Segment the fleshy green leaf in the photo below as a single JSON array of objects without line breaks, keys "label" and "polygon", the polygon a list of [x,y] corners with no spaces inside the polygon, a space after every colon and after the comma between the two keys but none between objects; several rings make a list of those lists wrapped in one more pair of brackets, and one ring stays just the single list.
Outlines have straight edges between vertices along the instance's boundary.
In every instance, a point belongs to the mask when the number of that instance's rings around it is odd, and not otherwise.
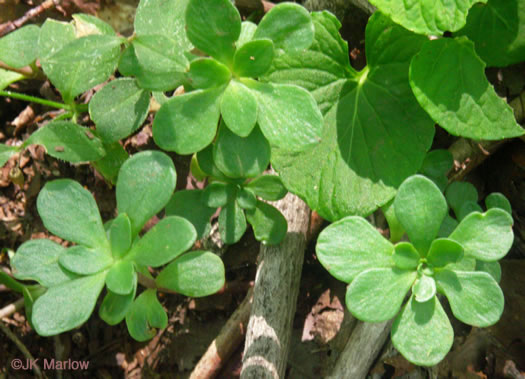
[{"label": "fleshy green leaf", "polygon": [[210,223],[210,217],[214,214],[216,209],[208,206],[201,199],[203,190],[184,190],[180,191],[176,191],[166,207],[166,216],[180,216],[192,223],[196,230],[198,239],[203,237]]},{"label": "fleshy green leaf", "polygon": [[476,259],[468,256],[463,255],[463,258],[458,262],[449,264],[445,267],[449,270],[456,271],[474,271],[476,266]]},{"label": "fleshy green leaf", "polygon": [[48,18],[41,27],[39,35],[38,46],[38,55],[39,59],[47,58],[55,53],[72,41],[76,39],[75,30],[74,26],[70,23],[63,22]]},{"label": "fleshy green leaf", "polygon": [[12,71],[5,70],[0,68],[0,90],[2,90],[9,86],[10,84],[23,79],[25,78],[25,76],[19,73]]},{"label": "fleshy green leaf", "polygon": [[251,132],[256,124],[258,112],[256,99],[252,92],[243,84],[236,80],[231,80],[222,97],[220,106],[223,119],[227,127],[236,134],[242,137],[247,137]]},{"label": "fleshy green leaf", "polygon": [[301,197],[324,218],[333,221],[351,214],[368,215],[393,197],[396,189],[405,178],[417,172],[432,141],[434,129],[432,121],[417,102],[408,83],[408,66],[412,57],[426,40],[423,36],[415,35],[394,24],[386,17],[377,12],[369,20],[366,32],[367,59],[369,66],[358,74],[350,65],[347,46],[338,33],[340,25],[334,15],[325,12],[312,14],[316,30],[314,45],[300,54],[280,55],[274,59],[274,68],[266,77],[273,82],[295,83],[311,91],[324,115],[324,125],[321,137],[321,143],[299,154],[287,151],[285,147],[272,150],[272,163],[288,189]]},{"label": "fleshy green leaf", "polygon": [[235,49],[234,43],[238,39],[241,29],[241,21],[240,14],[232,3],[228,0],[216,0],[212,2],[205,0],[189,0],[186,12],[186,30],[189,40],[199,49],[211,56],[225,63],[231,63]]},{"label": "fleshy green leaf", "polygon": [[101,90],[96,93],[89,104],[89,112],[92,119],[96,125],[97,133],[104,142],[109,143],[115,142],[129,136],[141,126],[148,114],[150,97],[148,92],[140,88],[134,79],[126,78],[120,78],[109,83]]},{"label": "fleshy green leaf", "polygon": [[371,225],[365,219],[355,216],[350,216],[333,223],[321,232],[318,238],[316,249],[317,256],[322,265],[336,278],[346,283],[350,283],[356,276],[367,269],[392,267],[392,254],[394,250],[394,246],[387,240]]},{"label": "fleshy green leaf", "polygon": [[300,5],[291,3],[279,4],[272,8],[263,18],[259,24],[255,32],[254,39],[258,39],[267,38],[273,41],[276,48],[280,48],[291,51],[296,51],[306,49],[311,45],[314,37],[315,29],[310,15],[308,11]]},{"label": "fleshy green leaf", "polygon": [[436,273],[436,279],[439,290],[444,293],[449,301],[452,311],[455,317],[464,323],[478,327],[486,327],[495,324],[499,319],[503,311],[504,303],[503,293],[496,282],[488,273],[482,272],[463,272],[457,271],[443,270]]},{"label": "fleshy green leaf", "polygon": [[167,326],[168,320],[167,314],[157,299],[156,290],[152,289],[148,289],[137,297],[129,309],[125,317],[128,330],[131,336],[138,341],[145,341],[154,337],[157,332],[155,328],[163,329]]},{"label": "fleshy green leaf", "polygon": [[89,275],[98,273],[109,267],[114,261],[107,251],[96,249],[91,249],[80,245],[69,248],[59,256],[59,262],[62,267],[74,273],[82,275]]},{"label": "fleshy green leaf", "polygon": [[464,37],[454,39],[446,38],[426,42],[419,53],[413,59],[410,68],[410,84],[414,93],[420,104],[436,122],[451,134],[475,139],[496,140],[524,135],[524,129],[517,124],[512,110],[503,99],[499,97],[484,75],[485,64],[475,53],[473,43]]},{"label": "fleshy green leaf", "polygon": [[405,231],[396,216],[393,204],[393,199],[381,207],[382,211],[388,224],[390,237],[390,241],[394,243],[401,241],[405,233]]},{"label": "fleshy green leaf", "polygon": [[434,278],[423,274],[422,276],[418,278],[413,287],[414,299],[418,302],[422,303],[427,301],[434,297],[436,293],[436,284]]},{"label": "fleshy green leaf", "polygon": [[480,2],[486,3],[487,0],[462,0],[444,1],[424,0],[413,1],[395,0],[371,0],[370,3],[377,7],[380,11],[391,17],[393,21],[412,31],[420,34],[435,35],[441,35],[447,31],[453,32],[458,30],[464,26],[466,22],[468,11],[475,3]]},{"label": "fleshy green leaf", "polygon": [[304,150],[317,144],[321,141],[322,121],[322,116],[312,95],[307,91],[299,86],[284,84],[274,84],[258,82],[244,78],[243,83],[249,87],[257,99],[258,109],[258,123],[264,135],[269,141],[272,146],[296,152]]},{"label": "fleshy green leaf", "polygon": [[93,161],[100,159],[105,155],[105,151],[101,141],[93,135],[89,128],[86,128],[69,121],[53,121],[40,128],[35,132],[24,142],[24,147],[33,144],[38,144],[44,146],[48,154],[56,158],[68,161],[74,163]]},{"label": "fleshy green leaf", "polygon": [[121,322],[125,317],[132,304],[136,294],[136,289],[137,287],[135,282],[133,289],[130,294],[124,295],[118,295],[109,291],[108,291],[101,304],[99,310],[99,317],[103,320],[110,325],[115,325]]},{"label": "fleshy green leaf", "polygon": [[247,184],[247,188],[253,190],[256,195],[266,200],[272,201],[276,201],[282,199],[288,192],[282,183],[281,179],[277,176],[273,175],[265,175],[257,178]]},{"label": "fleshy green leaf", "polygon": [[47,182],[40,192],[37,199],[37,209],[44,225],[50,232],[64,239],[93,248],[108,249],[109,245],[106,236],[96,202],[90,192],[82,187],[79,183],[69,179],[59,179],[49,182]]},{"label": "fleshy green leaf", "polygon": [[222,241],[226,244],[234,244],[240,240],[246,230],[246,220],[244,212],[237,202],[238,201],[230,201],[226,206],[221,209],[218,220],[220,233]]},{"label": "fleshy green leaf", "polygon": [[202,191],[202,195],[201,200],[209,207],[216,208],[224,206],[230,201],[233,201],[236,197],[238,188],[231,184],[223,183],[219,182],[215,182],[210,184]]},{"label": "fleshy green leaf", "polygon": [[175,41],[165,36],[156,34],[150,35],[143,35],[136,37],[133,41],[134,50],[138,61],[140,65],[155,73],[174,72],[182,72],[186,70],[188,65],[188,61],[181,46]]},{"label": "fleshy green leaf", "polygon": [[111,248],[113,258],[118,259],[123,257],[130,249],[132,240],[131,223],[128,217],[125,213],[123,213],[113,220],[109,229],[109,237]]},{"label": "fleshy green leaf", "polygon": [[482,213],[483,211],[481,207],[477,204],[477,202],[468,201],[463,204],[460,209],[458,214],[457,215],[457,219],[460,221],[464,219],[467,215],[473,212],[478,212]]},{"label": "fleshy green leaf", "polygon": [[195,229],[191,223],[185,219],[177,216],[170,216],[164,218],[159,222],[141,238],[138,242],[134,244],[129,254],[125,259],[132,259],[140,264],[153,267],[158,267],[171,261],[178,256],[189,249],[195,241],[197,236]]},{"label": "fleshy green leaf", "polygon": [[75,28],[77,37],[81,37],[89,35],[95,35],[97,34],[114,36],[116,34],[112,27],[101,19],[91,15],[87,14],[72,14],[74,28]]},{"label": "fleshy green leaf", "polygon": [[98,297],[104,285],[105,277],[105,272],[94,275],[83,277],[69,281],[60,284],[49,288],[46,293],[37,299],[33,306],[32,313],[32,322],[37,333],[42,336],[50,336],[74,329],[87,321],[94,309]]},{"label": "fleshy green leaf", "polygon": [[132,236],[135,237],[146,222],[166,205],[173,193],[176,183],[176,171],[172,160],[164,153],[157,151],[146,151],[135,154],[123,164],[119,174],[116,188],[117,208],[119,213],[126,213],[131,222],[132,230]]},{"label": "fleshy green leaf", "polygon": [[460,210],[464,203],[468,202],[472,202],[477,203],[478,199],[478,194],[477,190],[474,185],[468,182],[452,182],[447,188],[445,192],[445,196],[447,201],[450,206],[454,211],[455,215],[459,218]]},{"label": "fleshy green leaf", "polygon": [[493,208],[484,213],[474,212],[465,217],[450,236],[449,238],[456,241],[463,246],[465,255],[484,261],[497,261],[507,254],[511,247],[514,237],[512,229],[513,219],[506,211],[497,208]]},{"label": "fleshy green leaf", "polygon": [[388,320],[394,317],[398,312],[407,293],[413,284],[417,274],[415,271],[409,271],[396,268],[379,268],[365,270],[356,277],[348,287],[346,295],[346,304],[351,313],[358,319],[369,322],[380,322]]},{"label": "fleshy green leaf", "polygon": [[246,211],[246,217],[248,222],[252,225],[254,233],[256,239],[268,245],[275,245],[281,242],[287,234],[287,221],[280,211],[271,205],[260,201],[257,201],[255,209]]},{"label": "fleshy green leaf", "polygon": [[428,250],[431,244],[438,232],[447,212],[447,207],[446,200],[437,186],[429,179],[420,175],[415,175],[405,180],[400,186],[394,201],[394,207],[397,218],[407,233],[410,240],[422,256],[426,256]]},{"label": "fleshy green leaf", "polygon": [[19,152],[19,147],[13,146],[8,146],[4,144],[0,144],[0,167],[4,166],[7,161],[14,155]]},{"label": "fleshy green leaf", "polygon": [[242,47],[237,50],[234,57],[233,70],[239,77],[249,77],[256,78],[266,73],[270,67],[274,57],[274,50],[272,41],[268,39],[260,39],[245,43]]},{"label": "fleshy green leaf", "polygon": [[223,91],[223,87],[204,90],[199,90],[174,97],[161,106],[157,114],[153,123],[153,136],[156,144],[164,150],[174,151],[180,154],[189,154],[199,151],[203,149],[212,142],[215,136],[220,114],[220,95]]},{"label": "fleshy green leaf", "polygon": [[487,208],[487,209],[498,208],[502,209],[506,211],[511,215],[512,215],[512,210],[511,205],[509,201],[503,194],[499,193],[490,193],[485,199],[485,204]]},{"label": "fleshy green leaf", "polygon": [[100,174],[107,180],[112,184],[116,184],[117,180],[118,173],[122,165],[129,157],[129,156],[125,149],[117,142],[107,145],[103,145],[106,153],[104,157],[96,161],[91,163]]},{"label": "fleshy green leaf", "polygon": [[448,214],[447,214],[440,227],[440,229],[437,236],[439,238],[447,238],[455,229],[459,223],[453,218]]},{"label": "fleshy green leaf", "polygon": [[453,330],[448,318],[436,296],[432,297],[429,301],[421,303],[416,301],[412,295],[410,299],[394,322],[391,333],[392,342],[395,348],[408,360],[416,365],[427,366],[431,366],[440,362],[446,355],[452,346],[454,335]]},{"label": "fleshy green leaf", "polygon": [[427,262],[436,267],[443,267],[449,264],[459,262],[463,257],[463,248],[460,244],[450,239],[445,238],[441,238],[433,241],[430,247],[429,252],[427,256]]},{"label": "fleshy green leaf", "polygon": [[196,154],[196,158],[199,168],[203,173],[216,179],[219,179],[223,181],[231,181],[231,178],[226,177],[217,167],[214,162],[213,155],[213,147],[214,146],[210,145],[204,149],[200,151]]},{"label": "fleshy green leaf", "polygon": [[431,151],[426,155],[421,168],[420,168],[419,172],[434,181],[435,184],[439,187],[441,191],[444,191],[448,183],[447,172],[451,170],[453,166],[453,157],[451,153],[447,150],[441,149]]},{"label": "fleshy green leaf", "polygon": [[241,24],[241,32],[236,44],[237,49],[241,48],[244,44],[252,40],[254,35],[257,28],[257,25],[250,21],[243,21]]},{"label": "fleshy green leaf", "polygon": [[74,97],[91,88],[107,80],[115,70],[117,66],[120,54],[120,46],[122,42],[121,38],[115,36],[101,35],[91,35],[74,40],[59,50],[52,54],[41,59],[42,68],[50,80],[60,91],[65,101],[69,103],[73,101]]},{"label": "fleshy green leaf", "polygon": [[256,196],[252,190],[244,187],[243,187],[238,191],[236,199],[239,204],[243,209],[248,210],[254,210],[257,204],[257,200]]},{"label": "fleshy green leaf", "polygon": [[228,67],[213,59],[209,58],[202,58],[191,61],[189,72],[189,78],[191,86],[197,89],[215,87],[227,84],[231,77],[231,73]]},{"label": "fleshy green leaf", "polygon": [[397,267],[401,269],[416,269],[418,266],[421,258],[418,252],[411,243],[407,242],[400,242],[395,245],[394,252],[392,256],[394,262]]},{"label": "fleshy green leaf", "polygon": [[200,297],[210,295],[218,291],[223,287],[225,280],[225,270],[222,260],[216,255],[210,252],[202,251],[193,251],[183,255],[170,264],[160,273],[156,279],[157,286],[173,290],[183,295],[193,297]]},{"label": "fleshy green leaf", "polygon": [[14,257],[10,261],[14,277],[21,280],[34,280],[46,287],[51,287],[75,278],[77,276],[62,268],[58,263],[59,257],[66,249],[60,245],[48,239],[37,239],[24,242],[18,249]]},{"label": "fleshy green leaf", "polygon": [[519,0],[508,0],[504,1],[494,0],[490,0],[485,4],[480,4],[476,5],[470,10],[465,27],[458,31],[457,35],[466,35],[470,40],[474,42],[477,54],[490,66],[505,66],[523,61],[525,57],[525,3]]},{"label": "fleshy green leaf", "polygon": [[1,38],[0,39],[0,60],[12,68],[21,68],[32,63],[36,60],[38,51],[38,43],[40,28],[35,25],[26,25],[16,30]]},{"label": "fleshy green leaf", "polygon": [[121,261],[114,264],[110,269],[107,274],[106,279],[106,284],[109,290],[114,293],[118,295],[126,295],[131,293],[136,285],[136,275],[134,267],[132,262],[126,261]]},{"label": "fleshy green leaf", "polygon": [[259,176],[269,165],[271,152],[269,144],[258,127],[254,128],[249,136],[244,138],[238,136],[232,132],[222,122],[213,150],[214,162],[221,171],[230,178],[249,178]]},{"label": "fleshy green leaf", "polygon": [[476,261],[476,268],[475,266],[476,271],[482,271],[487,273],[492,276],[493,279],[498,283],[500,282],[501,278],[501,265],[497,262],[492,262]]}]

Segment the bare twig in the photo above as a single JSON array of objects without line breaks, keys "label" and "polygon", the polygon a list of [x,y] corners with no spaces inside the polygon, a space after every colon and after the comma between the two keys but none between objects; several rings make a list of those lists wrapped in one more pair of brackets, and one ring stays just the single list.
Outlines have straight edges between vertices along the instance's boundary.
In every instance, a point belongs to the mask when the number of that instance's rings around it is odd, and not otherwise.
[{"label": "bare twig", "polygon": [[14,30],[19,28],[31,19],[38,16],[47,10],[51,9],[60,4],[60,0],[46,0],[41,4],[33,8],[26,12],[23,16],[18,19],[14,21],[8,21],[0,26],[0,37]]},{"label": "bare twig", "polygon": [[522,374],[517,368],[514,362],[510,360],[507,360],[504,365],[503,372],[506,378],[517,379],[525,379],[525,375]]},{"label": "bare twig", "polygon": [[25,299],[21,298],[14,303],[8,305],[0,310],[0,320],[5,317],[9,317],[11,315],[24,307],[24,300]]}]

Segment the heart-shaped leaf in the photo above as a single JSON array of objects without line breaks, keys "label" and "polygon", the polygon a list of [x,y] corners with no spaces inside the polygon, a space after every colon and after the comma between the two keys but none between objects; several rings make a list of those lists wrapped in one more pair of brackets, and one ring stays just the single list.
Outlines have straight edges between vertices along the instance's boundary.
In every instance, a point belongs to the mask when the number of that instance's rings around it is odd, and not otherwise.
[{"label": "heart-shaped leaf", "polygon": [[69,248],[59,256],[59,262],[62,267],[74,273],[82,275],[89,275],[98,273],[112,265],[113,260],[110,254],[106,251],[95,249],[90,249],[80,245]]},{"label": "heart-shaped leaf", "polygon": [[248,222],[252,225],[254,233],[256,239],[268,245],[275,245],[281,242],[287,234],[287,221],[280,211],[271,205],[260,201],[257,201],[255,209],[246,211],[246,217]]},{"label": "heart-shaped leaf", "polygon": [[128,330],[131,336],[138,341],[145,341],[154,337],[157,332],[155,328],[163,329],[167,326],[168,320],[167,314],[157,299],[156,290],[152,289],[148,289],[137,297],[129,309],[125,317]]},{"label": "heart-shaped leaf", "polygon": [[38,49],[38,43],[40,28],[35,25],[26,25],[8,34],[0,39],[0,60],[12,68],[21,68],[34,62],[37,57]]},{"label": "heart-shaped leaf", "polygon": [[222,97],[220,106],[223,119],[227,127],[236,134],[242,137],[247,137],[251,132],[256,124],[258,112],[257,107],[257,100],[250,90],[243,84],[236,80],[231,80]]},{"label": "heart-shaped leaf", "polygon": [[398,268],[403,269],[416,269],[420,262],[420,256],[418,252],[411,243],[407,242],[401,242],[396,245],[392,257],[395,264]]},{"label": "heart-shaped leaf", "polygon": [[166,207],[166,216],[180,216],[192,223],[196,230],[198,239],[202,238],[205,234],[208,227],[209,228],[211,216],[215,213],[216,209],[211,207],[207,206],[205,202],[201,200],[203,190],[183,190],[181,191],[176,191]]}]

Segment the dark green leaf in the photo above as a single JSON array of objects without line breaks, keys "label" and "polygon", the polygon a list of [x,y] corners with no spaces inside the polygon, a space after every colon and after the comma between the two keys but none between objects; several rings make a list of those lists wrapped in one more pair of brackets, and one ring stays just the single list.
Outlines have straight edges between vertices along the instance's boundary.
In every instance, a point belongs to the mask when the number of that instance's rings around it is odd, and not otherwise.
[{"label": "dark green leaf", "polygon": [[84,246],[78,245],[69,248],[59,256],[58,260],[61,266],[70,271],[76,274],[85,275],[89,275],[98,273],[104,270],[113,264],[113,260],[109,252],[97,249],[91,249]]},{"label": "dark green leaf", "polygon": [[280,177],[273,175],[265,175],[257,178],[247,184],[247,188],[253,190],[256,195],[266,200],[272,201],[276,201],[282,199],[288,192],[282,183]]},{"label": "dark green leaf", "polygon": [[485,199],[485,204],[487,208],[487,209],[498,208],[502,209],[506,211],[511,215],[512,215],[512,210],[511,205],[509,201],[503,194],[499,193],[490,193]]},{"label": "dark green leaf", "polygon": [[148,289],[135,299],[125,316],[127,328],[131,336],[138,341],[145,341],[154,337],[157,332],[155,328],[163,329],[167,326],[168,320],[167,314],[157,299],[156,290],[152,289]]},{"label": "dark green leaf", "polygon": [[245,43],[244,45],[237,50],[234,57],[233,70],[239,77],[249,77],[256,78],[265,74],[269,69],[274,57],[274,50],[272,41],[268,39],[260,39]]},{"label": "dark green leaf", "polygon": [[446,175],[453,167],[453,158],[451,153],[447,150],[441,149],[431,151],[426,155],[422,166],[419,171],[422,174],[433,180],[435,184],[439,187],[441,191],[444,191],[448,183],[448,179]]},{"label": "dark green leaf", "polygon": [[248,188],[244,187],[243,186],[237,194],[237,198],[236,199],[239,204],[243,209],[247,210],[251,210],[255,209],[257,202],[256,196],[252,190]]},{"label": "dark green leaf", "polygon": [[203,190],[183,190],[181,191],[176,191],[166,207],[166,216],[180,216],[192,223],[196,230],[198,239],[202,238],[210,224],[210,219],[217,209],[208,206],[201,199]]},{"label": "dark green leaf", "polygon": [[251,132],[256,124],[258,111],[256,98],[250,90],[240,82],[236,80],[231,80],[224,93],[222,96],[220,107],[222,116],[226,126],[236,134],[242,137],[247,137]]},{"label": "dark green leaf", "polygon": [[109,290],[114,293],[118,295],[126,295],[131,293],[136,286],[137,279],[133,263],[128,261],[121,261],[114,264],[110,269],[107,274],[106,279],[106,285]]},{"label": "dark green leaf", "polygon": [[401,269],[416,269],[420,262],[420,255],[411,243],[407,242],[400,242],[395,245],[394,252],[392,256],[394,262],[397,267]]},{"label": "dark green leaf", "polygon": [[97,161],[91,163],[100,174],[107,180],[112,184],[116,184],[117,180],[118,173],[122,165],[129,157],[129,156],[125,149],[117,142],[108,145],[104,145],[104,147],[106,154],[103,158]]},{"label": "dark green leaf", "polygon": [[228,181],[228,179],[217,167],[214,162],[213,155],[213,146],[209,144],[209,146],[202,150],[197,153],[196,156],[198,167],[208,176],[225,181]]},{"label": "dark green leaf", "polygon": [[467,182],[453,182],[446,188],[445,194],[447,201],[450,206],[454,211],[455,215],[459,218],[460,211],[463,204],[467,202],[472,202],[477,203],[478,199],[478,193],[476,188],[471,183]]},{"label": "dark green leaf", "polygon": [[231,74],[229,68],[216,60],[209,58],[202,58],[191,61],[189,72],[189,78],[191,86],[197,89],[215,87],[227,84],[231,78]]},{"label": "dark green leaf", "polygon": [[439,238],[446,238],[454,231],[458,224],[458,221],[457,221],[448,214],[447,214],[444,219],[437,236]]},{"label": "dark green leaf", "polygon": [[201,199],[203,203],[212,208],[216,208],[224,206],[230,201],[234,201],[237,195],[238,188],[234,185],[225,183],[217,182],[213,182],[206,187],[202,192],[202,196]]},{"label": "dark green leaf", "polygon": [[280,243],[286,235],[287,231],[287,221],[280,211],[271,205],[260,201],[257,201],[255,209],[246,211],[246,217],[248,222],[252,225],[254,233],[256,239],[268,245],[275,245]]},{"label": "dark green leaf", "polygon": [[119,259],[123,257],[129,250],[131,246],[132,240],[131,222],[126,214],[123,213],[113,220],[109,229],[109,237],[111,248],[112,255],[114,259]]},{"label": "dark green leaf", "polygon": [[233,244],[239,241],[246,229],[246,220],[244,212],[236,201],[231,201],[224,207],[221,210],[218,221],[219,225],[219,230],[222,241],[226,244]]},{"label": "dark green leaf", "polygon": [[119,323],[123,320],[131,306],[135,297],[137,287],[135,282],[132,292],[126,295],[118,295],[109,291],[108,291],[101,304],[99,310],[99,317],[103,320],[110,325],[115,325]]},{"label": "dark green leaf", "polygon": [[0,60],[12,68],[21,68],[32,63],[36,60],[38,52],[39,27],[35,25],[27,25],[16,30],[1,38],[0,39]]},{"label": "dark green leaf", "polygon": [[459,262],[463,257],[463,247],[456,242],[450,239],[445,238],[441,238],[433,241],[431,245],[428,253],[427,258],[428,263],[435,267],[444,267],[449,264]]}]

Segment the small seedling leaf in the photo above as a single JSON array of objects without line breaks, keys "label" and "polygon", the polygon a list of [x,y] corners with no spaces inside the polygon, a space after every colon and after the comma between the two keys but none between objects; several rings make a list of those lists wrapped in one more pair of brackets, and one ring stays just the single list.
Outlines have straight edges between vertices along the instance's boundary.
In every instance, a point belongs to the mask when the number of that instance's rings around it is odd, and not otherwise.
[{"label": "small seedling leaf", "polygon": [[118,295],[108,290],[108,291],[101,304],[99,310],[99,314],[100,318],[110,325],[115,325],[119,323],[124,319],[132,304],[136,294],[136,289],[137,287],[135,282],[132,292],[126,295]]},{"label": "small seedling leaf", "polygon": [[199,89],[203,89],[220,86],[228,83],[231,78],[231,74],[229,68],[216,60],[209,58],[202,58],[191,61],[189,73],[189,81],[192,87]]},{"label": "small seedling leaf", "polygon": [[509,213],[511,216],[512,214],[512,210],[511,205],[509,201],[503,194],[499,193],[491,193],[486,197],[485,202],[487,209],[498,208],[502,209]]},{"label": "small seedling leaf", "polygon": [[472,202],[477,203],[478,199],[478,194],[477,190],[474,185],[468,182],[452,182],[447,188],[445,192],[445,196],[447,201],[450,206],[454,211],[456,217],[459,217],[460,211],[463,204],[467,202]]},{"label": "small seedling leaf", "polygon": [[408,242],[400,242],[395,245],[394,252],[392,256],[394,262],[397,267],[401,269],[413,269],[415,270],[418,266],[421,258],[418,252],[412,244]]},{"label": "small seedling leaf", "polygon": [[157,332],[155,328],[164,329],[168,323],[168,318],[166,313],[159,301],[158,301],[155,289],[147,289],[134,300],[125,317],[128,330],[131,336],[136,340],[141,342],[153,338]]},{"label": "small seedling leaf", "polygon": [[257,201],[255,209],[246,211],[246,217],[248,222],[252,225],[254,233],[256,239],[268,245],[275,245],[280,243],[286,235],[287,231],[287,221],[280,211],[272,205],[259,201]]},{"label": "small seedling leaf", "polygon": [[131,293],[136,286],[137,279],[133,263],[128,261],[121,261],[114,264],[109,270],[106,277],[106,285],[109,290],[114,293],[118,295],[126,295]]},{"label": "small seedling leaf", "polygon": [[414,299],[418,302],[422,303],[427,301],[434,297],[436,293],[436,284],[434,278],[423,274],[422,276],[417,279],[413,286],[412,290],[414,294]]},{"label": "small seedling leaf", "polygon": [[213,182],[207,186],[202,192],[202,196],[201,199],[203,203],[212,208],[217,208],[225,206],[229,201],[234,201],[237,195],[238,188],[234,185],[225,183],[217,182]]},{"label": "small seedling leaf", "polygon": [[239,204],[243,209],[247,210],[251,210],[255,209],[257,203],[257,199],[256,196],[252,190],[244,187],[240,189],[241,190],[237,193],[237,197],[236,199]]},{"label": "small seedling leaf", "polygon": [[233,71],[238,77],[248,77],[257,78],[265,74],[269,69],[274,57],[274,49],[272,41],[268,39],[258,39],[246,43],[236,51],[234,58]]},{"label": "small seedling leaf", "polygon": [[109,237],[111,248],[112,255],[114,259],[119,259],[125,256],[125,255],[129,250],[131,246],[132,238],[131,223],[128,217],[125,213],[123,213],[113,220],[109,229]]}]

